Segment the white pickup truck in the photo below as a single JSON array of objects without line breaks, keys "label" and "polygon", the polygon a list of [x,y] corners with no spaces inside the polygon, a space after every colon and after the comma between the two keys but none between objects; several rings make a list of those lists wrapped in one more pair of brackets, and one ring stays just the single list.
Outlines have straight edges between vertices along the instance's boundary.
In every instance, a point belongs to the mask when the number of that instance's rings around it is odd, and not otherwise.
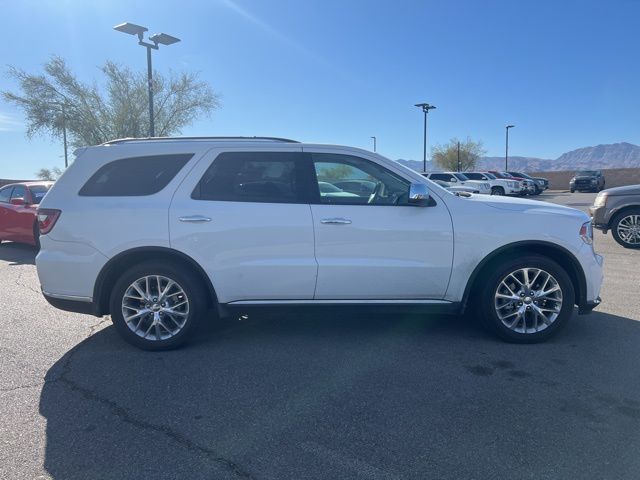
[{"label": "white pickup truck", "polygon": [[489,183],[491,188],[491,195],[510,195],[519,196],[523,194],[523,189],[525,188],[522,182],[515,180],[501,179],[490,173],[486,172],[464,172],[465,176],[472,180],[480,181]]},{"label": "white pickup truck", "polygon": [[451,186],[455,186],[462,185],[476,188],[480,194],[491,194],[491,185],[485,181],[470,180],[464,173],[456,172],[434,172],[432,173],[423,173],[422,175],[434,181],[439,180],[444,182]]}]

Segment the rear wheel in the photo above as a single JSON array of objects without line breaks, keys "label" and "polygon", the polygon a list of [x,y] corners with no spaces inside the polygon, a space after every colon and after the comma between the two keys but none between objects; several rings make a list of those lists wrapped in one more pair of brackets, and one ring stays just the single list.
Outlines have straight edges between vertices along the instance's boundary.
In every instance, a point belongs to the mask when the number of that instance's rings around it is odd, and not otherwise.
[{"label": "rear wheel", "polygon": [[491,191],[491,195],[504,196],[505,194],[504,188],[502,187],[492,187]]},{"label": "rear wheel", "polygon": [[571,280],[563,268],[553,261],[543,256],[533,255],[507,261],[491,272],[486,280],[480,298],[483,319],[486,326],[504,340],[516,343],[535,343],[548,339],[564,326],[572,315],[575,295]]},{"label": "rear wheel", "polygon": [[621,245],[626,248],[636,249],[640,248],[640,208],[634,208],[632,209],[621,212],[614,217],[611,223],[611,228],[614,239]]},{"label": "rear wheel", "polygon": [[570,189],[570,193],[574,193],[575,191],[575,189]]},{"label": "rear wheel", "polygon": [[206,290],[193,274],[181,266],[151,261],[130,268],[117,280],[112,291],[110,301],[110,312],[115,327],[119,334],[129,343],[145,350],[164,350],[176,348],[183,345],[192,337],[199,323],[206,312],[207,302]]}]

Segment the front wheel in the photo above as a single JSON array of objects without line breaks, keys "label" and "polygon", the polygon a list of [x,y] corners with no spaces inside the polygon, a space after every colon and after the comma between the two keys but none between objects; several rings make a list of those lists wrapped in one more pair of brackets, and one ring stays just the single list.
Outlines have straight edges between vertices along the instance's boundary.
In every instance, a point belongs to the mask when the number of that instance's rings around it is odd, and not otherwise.
[{"label": "front wheel", "polygon": [[503,188],[501,187],[492,187],[491,191],[491,195],[502,196],[506,195],[505,194],[505,192]]},{"label": "front wheel", "polygon": [[491,271],[485,283],[480,298],[483,319],[486,326],[504,340],[515,343],[534,343],[543,341],[551,337],[564,326],[572,315],[575,295],[572,283],[565,270],[555,262],[543,256],[533,255],[507,261]]},{"label": "front wheel", "polygon": [[206,291],[196,277],[183,267],[161,262],[150,261],[135,266],[126,271],[116,282],[111,294],[110,303],[110,311],[115,328],[125,341],[144,350],[164,350],[176,348],[186,343],[194,333],[198,324],[206,312]]},{"label": "front wheel", "polygon": [[626,248],[635,249],[640,248],[640,208],[635,208],[633,209],[624,211],[616,215],[611,222],[611,228],[614,239],[622,246]]}]

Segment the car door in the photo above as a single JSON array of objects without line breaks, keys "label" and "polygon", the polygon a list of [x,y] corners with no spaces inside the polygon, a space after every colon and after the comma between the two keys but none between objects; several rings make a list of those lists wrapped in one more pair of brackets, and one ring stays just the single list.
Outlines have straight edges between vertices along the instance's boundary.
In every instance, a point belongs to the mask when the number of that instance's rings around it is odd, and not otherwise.
[{"label": "car door", "polygon": [[225,303],[244,301],[265,302],[280,300],[313,299],[317,270],[314,254],[313,227],[308,197],[311,176],[305,171],[300,147],[288,146],[275,149],[266,147],[257,152],[250,149],[212,150],[206,154],[175,193],[170,209],[169,217],[171,246],[189,255],[199,263],[210,277],[219,301]]},{"label": "car door", "polygon": [[23,204],[19,205],[10,204],[9,207],[11,210],[8,226],[14,240],[22,242],[31,242],[33,239],[33,230],[35,218],[35,212],[33,208],[30,204],[30,196],[25,185],[16,185],[13,190],[11,196],[11,203],[15,200],[22,200]]},{"label": "car door", "polygon": [[13,214],[10,203],[11,195],[14,187],[11,185],[0,189],[0,240],[12,240],[11,232],[9,227],[11,218]]},{"label": "car door", "polygon": [[313,164],[316,181],[339,183],[346,180],[375,184],[374,190],[361,195],[333,196],[321,195],[316,185],[317,196],[311,207],[315,232],[315,256],[318,263],[318,275],[314,299],[319,300],[417,300],[442,299],[446,291],[452,266],[453,248],[453,234],[451,217],[444,203],[437,198],[427,207],[408,205],[409,180],[374,161],[361,156],[347,155],[338,150],[316,148],[312,150],[305,149]]}]

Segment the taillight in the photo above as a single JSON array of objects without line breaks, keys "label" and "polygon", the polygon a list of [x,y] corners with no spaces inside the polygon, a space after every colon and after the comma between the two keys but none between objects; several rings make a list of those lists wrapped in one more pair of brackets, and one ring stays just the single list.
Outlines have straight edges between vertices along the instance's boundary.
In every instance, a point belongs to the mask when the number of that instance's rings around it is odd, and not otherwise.
[{"label": "taillight", "polygon": [[38,224],[39,230],[41,234],[46,234],[50,232],[53,228],[57,221],[62,211],[55,209],[38,209],[37,214]]},{"label": "taillight", "polygon": [[586,244],[591,245],[593,242],[593,228],[591,222],[591,221],[587,222],[586,222],[581,226],[579,234],[582,239]]}]

